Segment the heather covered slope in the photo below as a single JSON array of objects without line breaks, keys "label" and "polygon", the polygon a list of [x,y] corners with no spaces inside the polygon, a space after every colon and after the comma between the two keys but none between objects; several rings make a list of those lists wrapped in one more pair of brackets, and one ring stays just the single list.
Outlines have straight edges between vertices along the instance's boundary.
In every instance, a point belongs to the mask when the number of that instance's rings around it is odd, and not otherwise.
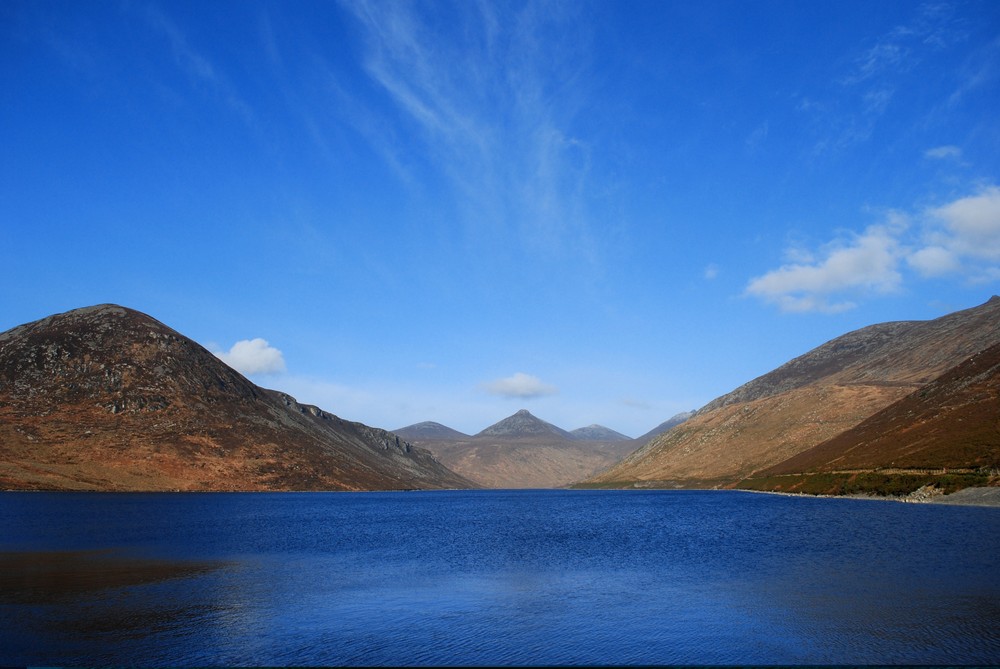
[{"label": "heather covered slope", "polygon": [[258,387],[201,346],[145,314],[115,305],[99,305],[55,315],[0,333],[0,487],[10,489],[147,490],[348,490],[468,487],[471,483],[447,469],[426,451],[414,447],[389,432],[341,419],[312,406],[301,405],[287,395]]},{"label": "heather covered slope", "polygon": [[910,470],[980,470],[988,472],[1000,469],[1000,345],[994,345],[974,355],[925,386],[872,416],[853,428],[765,471],[761,475],[864,470],[886,468]]},{"label": "heather covered slope", "polygon": [[877,412],[917,390],[960,362],[1000,341],[1000,298],[994,297],[985,304],[929,321],[892,322],[870,326],[839,337],[709,403],[685,422],[647,444],[615,466],[587,481],[595,485],[665,485],[692,487],[718,485],[745,478],[784,461],[854,427]]}]

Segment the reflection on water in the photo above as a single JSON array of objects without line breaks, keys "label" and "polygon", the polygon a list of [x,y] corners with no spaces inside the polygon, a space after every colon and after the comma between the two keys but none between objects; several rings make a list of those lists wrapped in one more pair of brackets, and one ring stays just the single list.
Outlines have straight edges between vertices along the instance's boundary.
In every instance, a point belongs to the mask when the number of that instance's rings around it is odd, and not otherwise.
[{"label": "reflection on water", "polygon": [[0,495],[0,631],[0,664],[283,665],[795,664],[995,664],[1000,662],[1000,510],[882,504],[849,500],[816,500],[735,493],[644,491],[462,491],[433,493],[161,495]]},{"label": "reflection on water", "polygon": [[79,550],[75,551],[40,551],[0,552],[0,604],[47,604],[77,599],[86,594],[106,589],[133,586],[176,578],[189,577],[220,567],[223,563],[160,560],[122,554],[109,550]]}]

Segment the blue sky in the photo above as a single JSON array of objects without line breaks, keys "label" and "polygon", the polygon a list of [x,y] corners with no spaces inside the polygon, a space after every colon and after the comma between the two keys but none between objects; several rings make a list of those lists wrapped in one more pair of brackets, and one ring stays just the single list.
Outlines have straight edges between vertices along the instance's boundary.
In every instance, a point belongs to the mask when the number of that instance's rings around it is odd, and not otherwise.
[{"label": "blue sky", "polygon": [[681,411],[693,409],[839,334],[876,322],[930,318],[985,302],[1000,286],[1000,2],[639,2],[236,2],[58,2],[0,2],[0,330],[76,307],[111,302],[142,310],[217,352],[256,381],[347,418],[390,429],[430,419],[472,434],[523,407],[568,430],[597,422],[635,437]]}]

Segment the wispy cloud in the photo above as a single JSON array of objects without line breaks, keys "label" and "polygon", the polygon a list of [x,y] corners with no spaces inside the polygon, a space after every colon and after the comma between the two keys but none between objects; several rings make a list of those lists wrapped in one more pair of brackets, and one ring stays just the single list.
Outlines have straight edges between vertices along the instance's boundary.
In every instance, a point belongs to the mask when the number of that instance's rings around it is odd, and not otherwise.
[{"label": "wispy cloud", "polygon": [[965,281],[982,282],[1000,279],[1000,186],[987,186],[970,195],[908,216],[897,212],[891,212],[883,223],[869,226],[861,233],[850,233],[813,253],[799,248],[791,249],[796,260],[750,280],[744,294],[775,305],[786,312],[818,312],[835,313],[856,307],[855,300],[892,292],[900,288],[908,276],[903,272],[907,267],[926,279],[953,276]]},{"label": "wispy cloud", "polygon": [[213,353],[227,364],[241,373],[246,375],[267,374],[277,374],[285,371],[286,367],[282,352],[278,349],[270,346],[268,342],[260,337],[255,339],[238,341],[227,351],[213,351]]},{"label": "wispy cloud", "polygon": [[481,388],[490,394],[508,398],[527,399],[553,395],[559,393],[557,388],[542,381],[537,377],[517,371],[514,375],[482,384]]},{"label": "wispy cloud", "polygon": [[797,110],[814,117],[822,135],[815,147],[816,153],[841,149],[868,141],[882,118],[891,113],[898,92],[912,85],[912,77],[926,62],[964,37],[955,20],[947,3],[926,3],[916,7],[909,19],[845,56],[844,65],[834,78],[831,90],[798,100]]},{"label": "wispy cloud", "polygon": [[150,3],[142,6],[142,15],[148,25],[165,38],[169,44],[174,59],[180,69],[197,82],[205,86],[235,112],[250,129],[255,130],[259,128],[255,113],[230,80],[212,61],[190,43],[181,27],[155,4]]},{"label": "wispy cloud", "polygon": [[959,147],[951,145],[945,145],[926,150],[924,154],[927,158],[942,160],[956,160],[962,157],[962,152]]},{"label": "wispy cloud", "polygon": [[[448,21],[461,28],[447,31],[435,28],[441,17],[425,3],[351,2],[344,6],[360,23],[365,40],[365,71],[402,115],[393,122],[405,126],[407,136],[419,137],[420,146],[409,148],[428,158],[453,186],[457,204],[475,234],[512,237],[525,249],[542,253],[592,257],[595,251],[583,201],[588,195],[590,148],[586,140],[573,131],[573,119],[588,102],[580,74],[588,59],[580,48],[581,30],[571,6],[530,3],[515,10],[485,2],[459,2],[447,7]],[[404,142],[394,147],[389,164],[406,165],[412,160],[397,154],[408,149]]]}]

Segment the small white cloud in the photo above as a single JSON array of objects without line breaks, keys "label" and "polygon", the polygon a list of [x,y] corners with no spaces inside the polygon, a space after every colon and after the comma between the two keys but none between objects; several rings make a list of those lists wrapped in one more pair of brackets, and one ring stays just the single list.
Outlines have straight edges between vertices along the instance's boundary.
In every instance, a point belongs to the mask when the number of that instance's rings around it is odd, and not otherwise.
[{"label": "small white cloud", "polygon": [[777,305],[781,310],[791,312],[840,312],[854,307],[854,302],[831,299],[833,295],[846,292],[866,292],[887,293],[897,289],[902,279],[898,266],[901,253],[898,238],[903,226],[900,217],[894,216],[884,225],[874,225],[845,242],[839,242],[828,246],[818,260],[807,263],[790,263],[751,280],[744,293]]},{"label": "small white cloud", "polygon": [[719,274],[720,270],[718,264],[712,263],[705,267],[704,274],[704,278],[707,280],[712,280],[716,278]]},{"label": "small white cloud", "polygon": [[267,341],[261,338],[256,338],[251,340],[243,340],[236,342],[228,352],[213,351],[218,358],[244,375],[264,374],[274,374],[284,372],[286,368],[282,353],[279,349],[270,346]]},{"label": "small white cloud", "polygon": [[532,398],[558,394],[558,388],[543,382],[537,377],[520,372],[511,376],[482,384],[482,388],[488,393],[509,398]]},{"label": "small white cloud", "polygon": [[946,145],[933,148],[925,151],[924,156],[933,159],[957,159],[961,158],[962,152],[959,147],[951,145]]}]

